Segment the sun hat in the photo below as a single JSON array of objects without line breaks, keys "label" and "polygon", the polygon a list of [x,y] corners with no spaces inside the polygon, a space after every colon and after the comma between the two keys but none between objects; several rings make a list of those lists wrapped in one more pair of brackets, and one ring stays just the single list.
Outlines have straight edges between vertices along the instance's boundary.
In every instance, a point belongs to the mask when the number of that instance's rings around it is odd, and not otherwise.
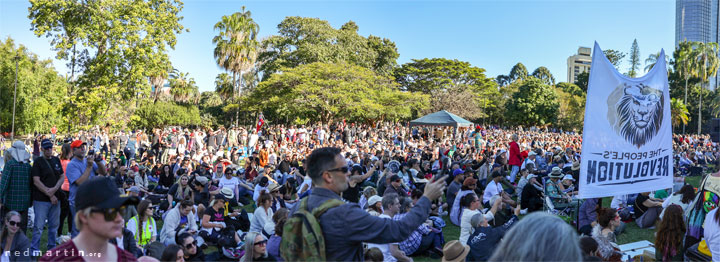
[{"label": "sun hat", "polygon": [[199,183],[204,186],[207,184],[208,180],[208,178],[204,176],[196,176],[195,181]]},{"label": "sun hat", "polygon": [[280,187],[278,184],[274,183],[273,183],[268,186],[268,191],[270,192],[279,191]]},{"label": "sun hat", "polygon": [[382,197],[381,197],[377,195],[372,195],[368,201],[368,206],[373,206],[378,202],[382,201]]},{"label": "sun hat", "polygon": [[114,181],[106,177],[98,176],[90,179],[81,184],[77,190],[76,199],[76,209],[81,210],[90,207],[94,207],[104,209],[117,208],[124,205],[136,205],[140,200],[136,197],[121,197]]},{"label": "sun hat", "polygon": [[563,180],[570,180],[575,181],[575,180],[572,175],[565,175],[563,178]]},{"label": "sun hat", "polygon": [[30,159],[30,155],[26,150],[25,144],[21,141],[20,140],[16,140],[12,145],[6,152],[10,154],[17,162],[26,162]]},{"label": "sun hat", "polygon": [[574,161],[571,168],[572,171],[576,171],[580,169],[580,162],[578,161]]},{"label": "sun hat", "polygon": [[443,254],[442,262],[457,262],[464,261],[470,250],[470,247],[462,244],[457,240],[453,240],[448,242],[447,242],[443,249]]},{"label": "sun hat", "polygon": [[231,199],[234,198],[234,193],[232,189],[228,187],[223,187],[220,191],[220,195],[227,199]]},{"label": "sun hat", "polygon": [[563,176],[562,171],[560,167],[553,167],[551,173],[550,172],[549,177],[554,178],[562,178]]}]

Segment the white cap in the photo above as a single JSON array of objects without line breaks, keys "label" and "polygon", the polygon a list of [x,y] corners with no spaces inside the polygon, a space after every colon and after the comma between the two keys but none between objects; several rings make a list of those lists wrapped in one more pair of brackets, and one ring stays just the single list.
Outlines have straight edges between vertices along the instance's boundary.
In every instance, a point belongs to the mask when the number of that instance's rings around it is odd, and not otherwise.
[{"label": "white cap", "polygon": [[575,181],[575,179],[571,176],[573,175],[567,175],[562,179],[565,180],[570,180]]}]

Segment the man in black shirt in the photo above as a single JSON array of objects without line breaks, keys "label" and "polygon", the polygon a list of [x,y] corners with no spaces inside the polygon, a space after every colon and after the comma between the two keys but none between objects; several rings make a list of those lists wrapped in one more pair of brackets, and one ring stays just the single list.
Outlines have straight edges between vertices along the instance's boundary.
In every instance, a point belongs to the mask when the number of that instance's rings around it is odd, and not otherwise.
[{"label": "man in black shirt", "polygon": [[42,150],[42,156],[35,159],[31,172],[31,176],[33,181],[32,194],[35,218],[31,247],[31,251],[39,251],[40,239],[44,229],[47,218],[49,228],[47,246],[44,250],[48,250],[56,247],[56,238],[59,225],[60,209],[60,204],[58,200],[63,192],[59,190],[64,180],[64,174],[60,160],[53,155],[53,143],[48,139],[44,139],[41,144]]}]

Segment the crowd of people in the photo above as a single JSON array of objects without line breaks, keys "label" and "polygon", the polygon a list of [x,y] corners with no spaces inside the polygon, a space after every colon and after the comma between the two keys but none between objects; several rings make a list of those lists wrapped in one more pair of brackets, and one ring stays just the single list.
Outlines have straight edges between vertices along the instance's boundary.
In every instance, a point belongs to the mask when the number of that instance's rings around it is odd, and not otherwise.
[{"label": "crowd of people", "polygon": [[[555,132],[538,127],[507,129],[492,127],[410,127],[395,123],[359,124],[341,122],[328,124],[289,126],[283,125],[205,129],[170,127],[160,129],[112,132],[107,126],[67,135],[38,135],[27,141],[13,141],[11,148],[4,149],[0,194],[1,211],[0,246],[4,252],[0,259],[21,260],[39,257],[43,261],[89,260],[114,261],[152,260],[171,261],[279,261],[313,257],[329,261],[412,261],[415,256],[428,256],[446,261],[564,260],[614,260],[621,256],[615,239],[631,220],[642,228],[657,227],[656,257],[666,262],[681,256],[685,248],[676,235],[686,233],[682,216],[697,196],[691,186],[613,197],[611,207],[603,207],[600,199],[577,199],[582,135],[570,132]],[[716,144],[706,136],[674,136],[676,177],[703,172],[720,157]],[[309,251],[302,234],[310,232],[323,244]],[[445,235],[446,221],[460,228],[459,239],[450,239]],[[43,232],[48,234],[46,246],[40,246]],[[24,234],[31,225],[33,233],[28,237]],[[70,236],[61,236],[66,225]]]}]

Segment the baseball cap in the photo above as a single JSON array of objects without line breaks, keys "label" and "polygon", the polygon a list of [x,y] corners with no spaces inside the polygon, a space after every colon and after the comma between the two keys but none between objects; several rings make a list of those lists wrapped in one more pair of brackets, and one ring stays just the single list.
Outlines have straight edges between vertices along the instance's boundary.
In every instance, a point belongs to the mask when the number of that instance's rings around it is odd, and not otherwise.
[{"label": "baseball cap", "polygon": [[71,143],[71,147],[72,149],[80,147],[83,145],[84,145],[88,144],[86,143],[81,140],[76,140]]},{"label": "baseball cap", "polygon": [[382,201],[382,197],[375,195],[373,197],[372,195],[368,201],[368,205],[371,206],[375,205],[378,202]]},{"label": "baseball cap", "polygon": [[41,147],[44,149],[54,148],[53,147],[53,143],[48,139],[43,139],[41,143]]},{"label": "baseball cap", "polygon": [[99,176],[86,181],[78,188],[75,200],[77,209],[80,210],[90,207],[96,207],[102,209],[118,208],[118,207],[126,205],[137,205],[140,200],[136,197],[121,197],[115,183],[109,178]]},{"label": "baseball cap", "polygon": [[204,186],[205,185],[207,184],[208,180],[208,178],[204,176],[197,176],[195,179],[195,181],[199,183]]},{"label": "baseball cap", "polygon": [[401,180],[401,177],[400,176],[396,174],[396,175],[391,176],[390,181],[392,182],[396,181]]}]

